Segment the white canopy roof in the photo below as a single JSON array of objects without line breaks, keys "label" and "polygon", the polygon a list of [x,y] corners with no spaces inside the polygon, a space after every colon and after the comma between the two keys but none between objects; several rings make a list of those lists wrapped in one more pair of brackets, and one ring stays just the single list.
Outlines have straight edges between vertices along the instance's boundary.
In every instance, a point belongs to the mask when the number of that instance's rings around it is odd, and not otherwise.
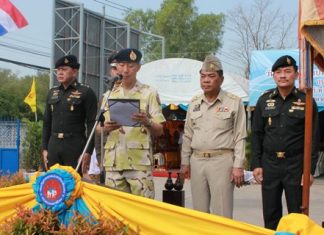
[{"label": "white canopy roof", "polygon": [[[192,98],[194,96],[202,92],[200,88],[199,73],[203,62],[195,60],[182,58],[171,58],[169,59],[163,59],[154,61],[143,65],[137,75],[138,80],[155,88],[158,91],[162,104],[188,104]],[[245,101],[248,101],[248,82],[246,79],[233,76],[225,73],[222,88],[227,91],[232,93],[240,97]]]}]

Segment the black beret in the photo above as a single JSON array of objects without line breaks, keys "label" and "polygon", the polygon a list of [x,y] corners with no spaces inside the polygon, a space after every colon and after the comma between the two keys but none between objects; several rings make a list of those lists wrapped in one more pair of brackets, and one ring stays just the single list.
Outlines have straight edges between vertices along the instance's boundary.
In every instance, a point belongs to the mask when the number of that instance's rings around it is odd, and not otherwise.
[{"label": "black beret", "polygon": [[288,55],[285,55],[277,59],[275,63],[273,64],[272,68],[272,72],[276,71],[278,68],[292,66],[297,70],[298,68],[296,64],[296,62],[294,58]]},{"label": "black beret", "polygon": [[140,62],[142,57],[142,53],[138,50],[133,48],[126,48],[128,49],[123,49],[118,52],[115,56],[115,60],[118,62],[133,62],[138,63]]},{"label": "black beret", "polygon": [[109,56],[108,60],[108,64],[109,63],[111,67],[116,67],[117,64],[115,63],[117,62],[115,58],[115,57],[118,52],[116,51],[112,52],[113,53]]},{"label": "black beret", "polygon": [[72,55],[67,55],[65,56],[64,56],[57,60],[55,64],[55,68],[57,68],[61,66],[68,66],[72,68],[78,69],[80,68],[80,64],[79,64],[76,56]]}]

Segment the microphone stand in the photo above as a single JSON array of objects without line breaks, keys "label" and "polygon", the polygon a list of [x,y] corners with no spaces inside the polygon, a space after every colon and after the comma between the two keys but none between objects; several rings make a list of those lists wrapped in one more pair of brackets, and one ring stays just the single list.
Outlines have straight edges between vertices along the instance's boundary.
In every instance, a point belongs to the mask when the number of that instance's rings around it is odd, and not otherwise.
[{"label": "microphone stand", "polygon": [[[102,128],[104,125],[104,118],[103,114],[107,111],[103,109],[105,107],[109,97],[110,97],[111,90],[112,90],[114,86],[117,81],[122,79],[122,76],[117,76],[107,82],[109,83],[108,84],[107,95],[104,96],[101,107],[98,113],[97,114],[95,123],[89,135],[85,146],[81,155],[78,160],[78,163],[75,169],[77,171],[78,171],[80,167],[84,157],[84,155],[89,145],[91,140],[93,137],[96,127],[100,121]],[[103,162],[103,156],[101,156],[101,164],[100,162],[101,172],[103,168],[102,164]]]}]

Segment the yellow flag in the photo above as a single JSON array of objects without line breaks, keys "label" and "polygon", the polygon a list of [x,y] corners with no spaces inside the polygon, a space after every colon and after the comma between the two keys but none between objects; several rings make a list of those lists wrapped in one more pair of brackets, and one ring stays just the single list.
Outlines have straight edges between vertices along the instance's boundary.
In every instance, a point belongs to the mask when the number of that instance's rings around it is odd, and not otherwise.
[{"label": "yellow flag", "polygon": [[28,104],[30,107],[32,111],[32,112],[36,112],[36,93],[35,78],[33,78],[32,86],[30,91],[29,94],[25,97],[24,102]]}]

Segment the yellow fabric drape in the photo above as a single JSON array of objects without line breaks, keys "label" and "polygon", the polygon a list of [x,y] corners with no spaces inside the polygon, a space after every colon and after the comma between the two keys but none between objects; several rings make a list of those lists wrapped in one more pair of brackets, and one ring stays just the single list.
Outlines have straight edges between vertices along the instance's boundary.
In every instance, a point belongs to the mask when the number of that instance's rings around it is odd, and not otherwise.
[{"label": "yellow fabric drape", "polygon": [[[192,235],[196,234],[211,235],[274,235],[275,231],[270,230],[257,226],[221,217],[200,212],[137,196],[102,187],[97,185],[81,182],[80,187],[82,191],[81,197],[93,215],[97,217],[100,210],[106,216],[110,215],[114,216],[135,230],[139,229],[141,234],[148,235],[181,234]],[[20,204],[28,208],[33,208],[36,204],[35,196],[32,187],[32,183],[19,185],[0,189],[0,224],[8,216],[14,215],[16,206]],[[282,218],[277,231],[301,232],[300,235],[324,235],[324,230],[314,223],[306,216],[298,214],[291,214]]]},{"label": "yellow fabric drape", "polygon": [[208,234],[221,235],[267,235],[274,234],[274,231],[237,221],[184,208],[129,194],[87,183],[84,183],[83,193],[82,197],[90,210],[97,217],[99,210],[98,203],[103,208],[105,213],[115,216],[123,221],[135,230],[139,227],[141,234],[178,234],[195,235],[199,234],[210,235]]},{"label": "yellow fabric drape", "polygon": [[28,208],[33,208],[36,204],[35,195],[32,188],[32,183],[25,183],[27,184],[23,184],[5,188],[0,188],[0,222],[8,216],[14,215],[16,211],[17,205],[22,205]]}]

